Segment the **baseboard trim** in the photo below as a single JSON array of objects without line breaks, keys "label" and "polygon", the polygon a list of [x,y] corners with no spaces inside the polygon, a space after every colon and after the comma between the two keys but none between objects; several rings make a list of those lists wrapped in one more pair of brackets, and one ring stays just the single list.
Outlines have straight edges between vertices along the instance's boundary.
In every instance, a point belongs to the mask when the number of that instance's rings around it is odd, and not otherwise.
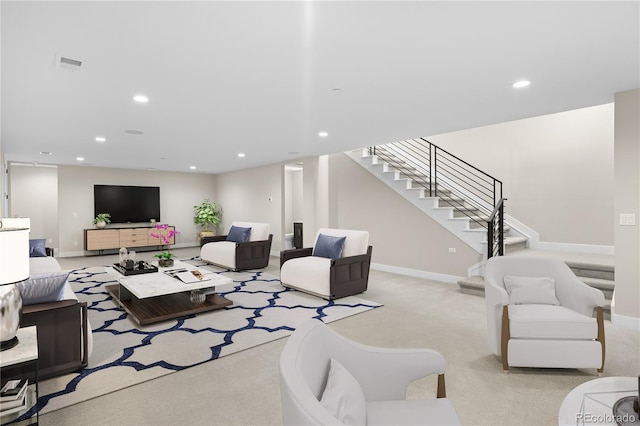
[{"label": "baseboard trim", "polygon": [[505,213],[505,222],[517,233],[527,238],[528,240],[527,247],[531,247],[538,244],[540,239],[540,234],[528,226],[509,215]]},{"label": "baseboard trim", "polygon": [[434,280],[444,282],[458,284],[456,283],[464,277],[462,277],[437,273],[426,271],[400,267],[376,263],[371,263],[371,269],[385,272],[389,272],[401,275]]},{"label": "baseboard trim", "polygon": [[482,261],[475,264],[469,267],[467,271],[467,275],[468,277],[475,276],[484,276],[485,265],[486,261]]},{"label": "baseboard trim", "polygon": [[613,255],[615,254],[615,250],[614,246],[578,244],[547,242],[538,242],[530,246],[531,249],[546,250],[551,251],[566,252],[590,254]]},{"label": "baseboard trim", "polygon": [[622,328],[629,329],[637,331],[640,331],[640,318],[629,317],[623,315],[619,315],[612,313],[611,316],[611,323],[615,326]]}]

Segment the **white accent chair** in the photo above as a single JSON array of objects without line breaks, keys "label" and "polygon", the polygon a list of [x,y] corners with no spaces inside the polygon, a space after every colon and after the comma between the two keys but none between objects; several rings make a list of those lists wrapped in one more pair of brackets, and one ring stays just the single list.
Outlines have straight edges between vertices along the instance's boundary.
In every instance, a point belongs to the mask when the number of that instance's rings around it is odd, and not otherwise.
[{"label": "white accent chair", "polygon": [[[369,235],[368,231],[320,228],[315,239],[314,248],[302,248],[281,251],[280,257],[281,269],[280,273],[282,285],[315,295],[330,300],[361,293],[367,290],[372,248],[369,244]],[[320,234],[332,237],[346,237],[340,258],[334,259],[312,255],[317,244]]]},{"label": "white accent chair", "polygon": [[269,233],[270,227],[268,223],[243,222],[234,222],[230,225],[229,230],[233,226],[245,228],[251,228],[249,239],[247,242],[239,242],[227,241],[227,234],[223,235],[203,238],[201,242],[201,247],[200,258],[204,261],[210,263],[236,271],[251,269],[258,269],[266,267],[269,261],[272,239],[273,235]]},{"label": "white accent chair", "polygon": [[[334,409],[327,402],[328,389],[342,391],[340,383],[332,383],[331,387],[327,386],[332,360],[338,361],[355,380],[363,396],[356,404],[352,398],[348,403],[340,394],[337,401],[342,410],[361,411],[366,418],[366,425],[459,425],[460,421],[451,401],[446,398],[444,373],[446,363],[441,354],[430,349],[389,349],[362,345],[339,335],[319,320],[307,320],[300,325],[289,338],[281,354],[279,364],[283,425],[330,425],[345,424],[334,413]],[[434,374],[438,375],[437,398],[418,400],[406,400],[406,391],[409,384],[418,379]]]},{"label": "white accent chair", "polygon": [[[508,372],[509,367],[562,368],[596,368],[599,374],[603,372],[605,357],[605,345],[603,311],[605,300],[603,292],[580,281],[563,261],[554,258],[519,256],[492,257],[487,261],[485,272],[485,295],[487,311],[488,343],[494,354],[501,357],[504,372]],[[592,316],[596,308],[596,319]]]}]

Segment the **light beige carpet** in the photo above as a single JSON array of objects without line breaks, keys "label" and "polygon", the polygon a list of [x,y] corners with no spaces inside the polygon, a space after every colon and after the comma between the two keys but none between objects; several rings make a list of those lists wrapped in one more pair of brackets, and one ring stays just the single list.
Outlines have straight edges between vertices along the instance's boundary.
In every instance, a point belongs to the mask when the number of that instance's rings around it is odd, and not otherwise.
[{"label": "light beige carpet", "polygon": [[297,291],[283,288],[278,278],[259,271],[229,272],[215,267],[205,266],[232,279],[234,283],[216,288],[216,292],[231,300],[234,304],[223,309],[142,327],[135,324],[123,310],[117,307],[104,288],[105,284],[113,284],[118,275],[110,267],[91,267],[74,270],[70,275],[70,283],[80,300],[88,302],[89,321],[93,330],[93,350],[87,367],[80,372],[42,381],[39,387],[41,414],[74,404],[210,361],[287,336],[302,322],[310,318],[318,318],[327,323],[375,308],[381,305],[356,297],[349,297],[334,301],[328,301]]},{"label": "light beige carpet", "polygon": [[[500,359],[491,354],[487,342],[485,301],[482,296],[461,293],[458,285],[372,270],[367,291],[360,296],[385,305],[361,315],[355,315],[330,323],[330,327],[346,337],[361,343],[385,347],[409,348],[414,347],[431,348],[440,351],[447,361],[447,395],[452,401],[464,425],[557,425],[559,408],[565,396],[576,386],[598,377],[595,370],[513,368],[509,374],[502,374]],[[282,425],[278,365],[278,360],[286,339],[279,339],[209,362],[57,410],[39,417],[42,426],[56,425]],[[609,321],[605,321],[607,345],[605,376],[637,376],[640,372],[640,332],[615,326]],[[117,256],[60,258],[61,265],[67,269],[117,260]],[[409,398],[430,398],[435,396],[435,382],[425,379],[412,384],[407,392]],[[279,259],[275,256],[265,271],[276,277],[279,272]],[[198,250],[178,249],[182,258],[197,255]],[[153,253],[146,253],[150,260]]]}]

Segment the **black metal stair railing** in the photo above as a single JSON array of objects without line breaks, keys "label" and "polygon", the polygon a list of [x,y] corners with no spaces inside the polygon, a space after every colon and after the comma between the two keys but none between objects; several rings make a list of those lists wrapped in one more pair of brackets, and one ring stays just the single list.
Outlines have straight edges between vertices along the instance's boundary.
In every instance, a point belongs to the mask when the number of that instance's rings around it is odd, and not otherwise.
[{"label": "black metal stair railing", "polygon": [[[369,155],[376,155],[402,174],[412,179],[413,184],[424,189],[426,194],[431,197],[439,197],[441,201],[454,208],[457,213],[466,216],[473,222],[489,231],[494,226],[493,222],[497,216],[504,226],[503,212],[504,206],[504,201],[502,197],[503,182],[423,138],[416,139],[369,147]],[[493,233],[500,238],[500,246],[504,246],[504,231]],[[500,204],[502,210],[500,214],[493,214]],[[488,250],[489,257],[495,255],[492,248]],[[493,244],[488,240],[489,248]]]},{"label": "black metal stair railing", "polygon": [[496,256],[504,256],[504,204],[505,198],[501,198],[498,202],[498,204],[487,222],[487,259]]}]

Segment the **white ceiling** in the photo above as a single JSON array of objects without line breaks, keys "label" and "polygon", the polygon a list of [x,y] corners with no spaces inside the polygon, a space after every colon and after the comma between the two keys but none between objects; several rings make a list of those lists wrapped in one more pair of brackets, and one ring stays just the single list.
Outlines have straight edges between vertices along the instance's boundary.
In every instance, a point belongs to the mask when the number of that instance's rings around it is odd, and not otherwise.
[{"label": "white ceiling", "polygon": [[[424,136],[612,102],[614,93],[640,87],[640,10],[639,1],[498,2],[375,1],[332,2],[106,1],[1,1],[1,54],[2,148],[8,161],[179,171],[217,173]],[[57,55],[83,61],[79,72],[55,66]],[[517,90],[510,85],[523,77],[533,82],[529,88]],[[140,92],[151,98],[147,104],[136,104],[131,98]],[[129,135],[125,130],[140,130],[143,135]],[[95,136],[105,136],[105,143],[95,143]],[[318,131],[328,131],[329,137],[319,138]]]}]

